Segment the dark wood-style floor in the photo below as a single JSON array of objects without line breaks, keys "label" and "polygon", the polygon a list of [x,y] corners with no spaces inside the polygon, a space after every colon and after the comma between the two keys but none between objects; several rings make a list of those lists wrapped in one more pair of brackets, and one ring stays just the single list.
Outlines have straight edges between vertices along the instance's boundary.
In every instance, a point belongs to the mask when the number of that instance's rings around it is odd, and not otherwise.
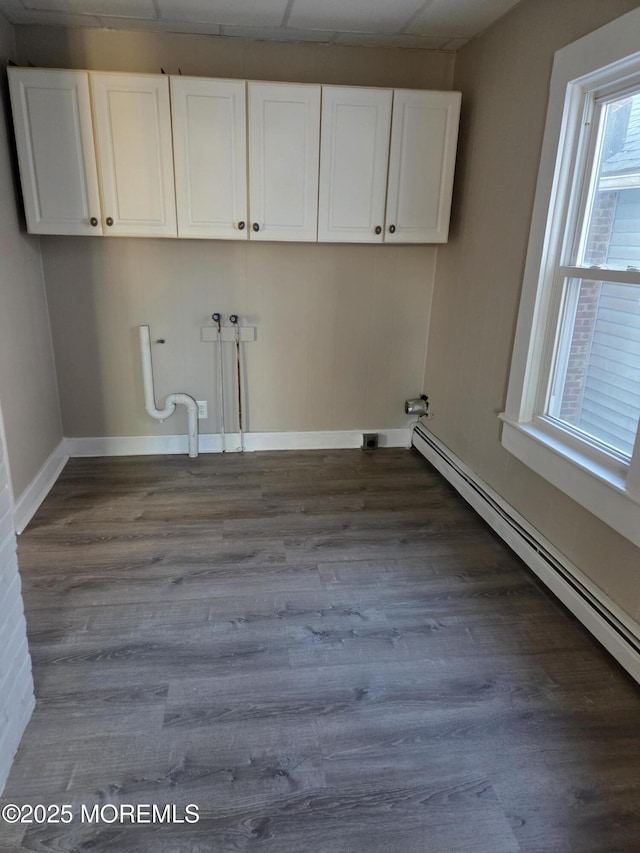
[{"label": "dark wood-style floor", "polygon": [[[556,602],[427,463],[413,451],[380,450],[183,457],[72,460],[20,542],[19,552],[38,703],[0,803],[71,803],[77,816],[71,825],[0,827],[0,850],[111,853],[199,853],[225,851],[284,853],[582,853],[640,850],[640,691],[623,672]],[[195,825],[130,826],[80,823],[81,803],[197,804],[202,819]]]}]

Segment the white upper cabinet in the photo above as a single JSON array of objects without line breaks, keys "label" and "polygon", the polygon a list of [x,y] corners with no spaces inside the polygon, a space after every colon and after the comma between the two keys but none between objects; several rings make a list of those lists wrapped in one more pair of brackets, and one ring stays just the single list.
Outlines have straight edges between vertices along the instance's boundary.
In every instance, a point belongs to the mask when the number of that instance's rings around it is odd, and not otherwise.
[{"label": "white upper cabinet", "polygon": [[116,74],[98,72],[90,74],[104,224],[104,234],[110,235],[177,237],[169,90],[169,79],[162,75]]},{"label": "white upper cabinet", "polygon": [[448,234],[461,97],[460,92],[447,92],[396,90],[394,96],[387,199],[385,242],[434,243],[446,242]]},{"label": "white upper cabinet", "polygon": [[278,83],[257,83],[249,82],[249,168],[251,240],[315,241],[317,237],[317,202],[321,90],[319,86]]},{"label": "white upper cabinet", "polygon": [[441,243],[448,239],[461,93],[225,80],[193,77],[21,68],[8,69],[15,130],[28,230],[40,234],[172,237],[251,240],[395,243]]},{"label": "white upper cabinet", "polygon": [[389,143],[393,90],[337,87],[323,87],[318,239],[322,241],[353,242],[382,242],[383,236]]},{"label": "white upper cabinet", "polygon": [[101,217],[91,115],[88,76],[87,72],[15,68],[9,68],[9,81],[20,171],[28,230],[37,234],[95,235],[102,233]]},{"label": "white upper cabinet", "polygon": [[246,85],[244,81],[171,76],[171,95],[178,231],[179,237],[246,239],[248,233],[247,222]]}]

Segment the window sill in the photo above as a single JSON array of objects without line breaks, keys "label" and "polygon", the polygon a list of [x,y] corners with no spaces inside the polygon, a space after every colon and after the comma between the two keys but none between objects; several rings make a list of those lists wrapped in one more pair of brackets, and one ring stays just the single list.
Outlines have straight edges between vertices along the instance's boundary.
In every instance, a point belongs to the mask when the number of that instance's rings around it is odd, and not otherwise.
[{"label": "window sill", "polygon": [[636,545],[640,547],[640,499],[627,490],[625,478],[564,441],[559,430],[557,435],[542,429],[533,423],[518,423],[502,413],[502,444],[511,454]]}]

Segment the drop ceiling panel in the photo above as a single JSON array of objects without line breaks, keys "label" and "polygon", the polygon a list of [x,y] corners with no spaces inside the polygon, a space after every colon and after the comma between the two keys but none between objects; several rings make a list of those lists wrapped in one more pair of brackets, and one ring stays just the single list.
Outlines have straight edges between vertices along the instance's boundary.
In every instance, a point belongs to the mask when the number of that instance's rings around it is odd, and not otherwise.
[{"label": "drop ceiling panel", "polygon": [[53,12],[60,12],[77,15],[84,14],[99,16],[116,16],[134,18],[153,19],[157,17],[155,8],[152,0],[22,0],[22,4],[27,11]]},{"label": "drop ceiling panel", "polygon": [[[12,23],[26,25],[30,24],[44,26],[69,27],[92,27],[99,28],[101,25],[99,18],[87,14],[77,15],[55,12],[44,12],[28,11],[22,8],[11,19]],[[131,19],[129,19],[129,26],[131,26]]]},{"label": "drop ceiling panel", "polygon": [[288,20],[290,26],[305,29],[316,29],[378,33],[387,33],[400,32],[411,18],[424,4],[424,0],[348,0],[321,0],[294,0]]},{"label": "drop ceiling panel", "polygon": [[0,12],[13,24],[36,24],[56,26],[80,26],[87,25],[96,27],[100,26],[98,18],[88,14],[78,15],[48,11],[39,11],[27,10],[20,0],[0,0]]},{"label": "drop ceiling panel", "polygon": [[101,17],[100,26],[112,29],[127,30],[140,30],[144,31],[200,34],[211,35],[219,35],[221,30],[220,26],[216,24],[161,20],[134,20],[130,18],[110,17]]},{"label": "drop ceiling panel", "polygon": [[48,26],[112,27],[120,29],[204,33],[251,39],[287,42],[319,42],[435,50],[457,50],[469,39],[479,34],[517,4],[520,0],[0,0],[0,10],[13,24],[37,24]]},{"label": "drop ceiling panel", "polygon": [[285,27],[270,28],[246,26],[222,26],[220,35],[245,39],[296,42],[331,42],[335,35],[335,31],[310,30],[301,30]]},{"label": "drop ceiling panel", "polygon": [[334,39],[334,43],[347,45],[381,47],[396,47],[433,50],[449,49],[448,44],[452,40],[448,37],[440,36],[430,37],[410,35],[392,35],[361,33],[338,33]]},{"label": "drop ceiling panel", "polygon": [[470,38],[486,29],[493,22],[506,13],[520,1],[518,0],[462,0],[432,0],[410,23],[406,31],[418,35],[447,35],[460,38]]},{"label": "drop ceiling panel", "polygon": [[188,21],[229,25],[263,27],[279,27],[283,22],[288,0],[157,0],[158,5],[162,18],[178,21]]}]

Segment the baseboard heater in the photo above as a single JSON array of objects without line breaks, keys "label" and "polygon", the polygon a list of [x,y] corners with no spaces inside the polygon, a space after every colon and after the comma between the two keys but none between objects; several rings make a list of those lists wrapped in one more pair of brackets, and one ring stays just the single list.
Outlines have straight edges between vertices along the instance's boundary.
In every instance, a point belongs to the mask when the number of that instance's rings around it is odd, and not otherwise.
[{"label": "baseboard heater", "polygon": [[562,555],[511,506],[484,482],[426,428],[420,421],[413,430],[412,444],[450,483],[540,579],[585,626],[629,673],[636,681],[640,682],[640,638],[637,625],[582,572]]}]

